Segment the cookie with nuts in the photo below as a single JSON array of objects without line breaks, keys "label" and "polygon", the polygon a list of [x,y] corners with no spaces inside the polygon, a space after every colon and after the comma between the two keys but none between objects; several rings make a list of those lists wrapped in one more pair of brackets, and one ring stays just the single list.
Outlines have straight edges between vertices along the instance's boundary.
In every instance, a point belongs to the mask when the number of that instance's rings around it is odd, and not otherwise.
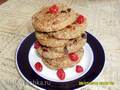
[{"label": "cookie with nuts", "polygon": [[33,15],[32,20],[33,28],[34,26],[35,30],[42,32],[47,32],[58,31],[64,28],[72,23],[76,20],[77,16],[76,12],[66,5],[60,4],[54,4],[54,5],[46,7],[42,9],[40,9],[42,10],[38,12]]},{"label": "cookie with nuts", "polygon": [[65,68],[71,67],[75,65],[80,62],[81,59],[84,53],[84,50],[82,49],[77,52],[74,52],[70,53],[66,56],[61,58],[51,59],[44,59],[42,60],[44,64],[48,67],[52,69],[56,69]]}]

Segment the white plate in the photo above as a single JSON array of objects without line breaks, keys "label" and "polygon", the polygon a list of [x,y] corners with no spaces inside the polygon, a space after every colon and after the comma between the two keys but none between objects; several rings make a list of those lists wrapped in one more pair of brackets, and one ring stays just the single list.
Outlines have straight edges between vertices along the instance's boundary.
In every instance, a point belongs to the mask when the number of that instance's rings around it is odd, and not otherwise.
[{"label": "white plate", "polygon": [[[88,72],[93,63],[93,53],[91,47],[90,48],[89,44],[86,44],[84,47],[84,54],[81,60],[77,65],[81,65],[83,67],[84,71],[81,73],[76,73],[75,70],[75,66],[70,68],[64,69],[66,76],[64,80],[60,80],[57,76],[56,74],[56,70],[48,69],[50,68],[46,67],[42,61],[41,57],[39,56],[34,48],[34,46],[33,44],[29,52],[29,53],[28,57],[29,55],[29,61],[30,65],[35,72],[40,76],[48,80],[58,82],[62,82],[71,81],[81,77],[82,76],[87,72]],[[40,62],[43,66],[43,68],[42,72],[38,72],[35,68],[34,66],[36,62]]]},{"label": "white plate", "polygon": [[[52,70],[46,67],[43,63],[40,57],[38,56],[37,55],[36,50],[35,50],[33,45],[36,40],[35,35],[35,33],[33,32],[24,39],[20,44],[17,50],[16,55],[16,62],[17,68],[20,74],[24,79],[25,80],[31,85],[36,88],[41,90],[42,88],[44,89],[48,89],[55,90],[60,89],[64,90],[66,89],[68,90],[80,88],[86,85],[79,85],[79,82],[90,82],[94,80],[100,73],[103,68],[105,61],[105,57],[104,50],[102,46],[96,38],[89,33],[87,32],[86,31],[87,35],[87,43],[84,47],[84,54],[79,64],[78,62],[78,65],[80,65],[83,67],[84,71],[81,73],[76,73],[75,70],[75,66],[67,69],[65,69],[66,76],[65,80],[59,80],[56,74],[56,70]],[[34,65],[37,61],[38,62],[42,63],[43,67],[43,68],[42,72],[37,72],[34,67]],[[41,82],[44,84],[39,84],[36,82]],[[45,85],[44,82],[47,82]]]}]

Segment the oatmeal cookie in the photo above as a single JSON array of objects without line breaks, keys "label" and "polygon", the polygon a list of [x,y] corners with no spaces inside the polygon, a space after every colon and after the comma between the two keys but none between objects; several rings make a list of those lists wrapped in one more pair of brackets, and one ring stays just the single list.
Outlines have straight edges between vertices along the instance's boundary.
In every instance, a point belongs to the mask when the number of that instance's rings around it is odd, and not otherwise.
[{"label": "oatmeal cookie", "polygon": [[44,8],[40,11],[34,14],[32,18],[32,22],[33,26],[35,29],[36,30],[42,32],[47,32],[56,31],[60,30],[69,25],[75,21],[78,15],[79,14],[74,13],[76,12],[70,8],[66,5],[60,4],[57,4],[47,7]]},{"label": "oatmeal cookie", "polygon": [[75,65],[81,61],[79,60],[81,60],[84,53],[84,50],[83,49],[79,51],[74,53],[75,54],[79,57],[78,58],[76,61],[71,60],[70,56],[68,55],[64,57],[55,59],[42,59],[43,63],[49,68],[54,69],[66,68],[71,67]]},{"label": "oatmeal cookie", "polygon": [[85,19],[84,23],[81,24],[75,23],[72,24],[59,31],[48,33],[49,34],[54,37],[58,39],[71,39],[76,38],[80,36],[85,32],[86,26],[86,21]]}]

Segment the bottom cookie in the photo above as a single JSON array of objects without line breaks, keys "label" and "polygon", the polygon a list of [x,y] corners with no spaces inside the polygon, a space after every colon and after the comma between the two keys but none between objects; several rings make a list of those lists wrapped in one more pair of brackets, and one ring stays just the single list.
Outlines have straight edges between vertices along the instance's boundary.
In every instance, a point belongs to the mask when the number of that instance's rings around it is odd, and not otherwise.
[{"label": "bottom cookie", "polygon": [[82,59],[84,52],[84,51],[82,48],[80,51],[73,53],[71,53],[64,57],[55,59],[42,59],[43,63],[49,68],[51,69],[55,69],[68,68],[73,66],[80,62],[81,58]]}]

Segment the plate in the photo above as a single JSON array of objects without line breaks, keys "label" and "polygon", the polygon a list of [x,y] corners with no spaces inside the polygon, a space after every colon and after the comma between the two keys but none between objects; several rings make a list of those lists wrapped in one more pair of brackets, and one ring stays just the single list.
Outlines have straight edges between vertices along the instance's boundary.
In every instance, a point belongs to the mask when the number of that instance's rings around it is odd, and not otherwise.
[{"label": "plate", "polygon": [[[16,62],[17,68],[21,76],[31,85],[38,89],[50,89],[54,90],[58,89],[63,90],[67,90],[80,88],[85,85],[80,84],[80,82],[90,82],[94,80],[100,73],[103,68],[105,61],[105,56],[104,51],[101,45],[97,39],[89,33],[87,32],[86,31],[87,35],[87,42],[83,48],[84,48],[84,54],[81,60],[77,65],[81,65],[83,67],[84,71],[81,73],[76,73],[75,70],[75,66],[70,68],[65,69],[66,76],[64,80],[60,80],[57,76],[56,74],[56,70],[49,69],[49,68],[44,65],[41,58],[37,53],[33,46],[35,41],[36,41],[35,34],[34,32],[33,32],[24,39],[19,46],[16,53]],[[43,66],[43,68],[42,72],[38,72],[34,67],[34,65],[36,62],[40,62]]]}]

